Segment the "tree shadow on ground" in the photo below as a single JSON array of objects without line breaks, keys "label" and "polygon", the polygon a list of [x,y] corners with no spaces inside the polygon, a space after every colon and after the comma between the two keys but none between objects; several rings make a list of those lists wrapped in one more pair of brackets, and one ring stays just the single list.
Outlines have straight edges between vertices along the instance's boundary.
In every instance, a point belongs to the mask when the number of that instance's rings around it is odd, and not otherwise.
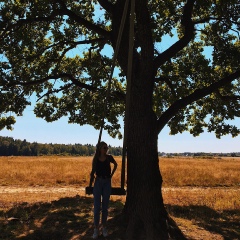
[{"label": "tree shadow on ground", "polygon": [[196,225],[212,233],[218,234],[222,236],[224,240],[236,240],[240,239],[240,210],[228,211],[227,210],[221,211],[216,211],[206,206],[197,206],[193,205],[187,206],[166,205],[167,211],[174,217],[186,219],[192,221]]},{"label": "tree shadow on ground", "polygon": [[[4,240],[11,239],[34,240],[63,240],[92,239],[93,229],[93,199],[90,197],[75,196],[77,197],[62,198],[59,200],[48,203],[38,203],[30,205],[31,204],[23,203],[18,205],[6,212],[0,212],[0,239]],[[111,229],[110,234],[108,239],[122,239],[120,229],[116,223],[117,217],[121,212],[123,207],[123,203],[119,201],[110,201],[109,210],[109,229]],[[104,239],[102,236],[98,239]]]},{"label": "tree shadow on ground", "polygon": [[[93,201],[92,197],[81,197],[77,195],[76,197],[63,198],[47,203],[37,203],[33,204],[23,203],[15,206],[7,211],[0,211],[0,239],[5,240],[19,239],[24,240],[86,240],[92,238],[93,228]],[[208,231],[222,235],[224,239],[228,240],[239,239],[240,234],[239,230],[240,210],[217,212],[210,208],[203,206],[186,206],[166,205],[168,211],[172,217],[187,219],[194,222],[194,224]],[[110,201],[108,226],[109,228],[109,237],[106,239],[117,240],[125,239],[125,232],[126,226],[121,216],[121,212],[124,204],[120,201]],[[104,239],[102,236],[98,239]]]}]

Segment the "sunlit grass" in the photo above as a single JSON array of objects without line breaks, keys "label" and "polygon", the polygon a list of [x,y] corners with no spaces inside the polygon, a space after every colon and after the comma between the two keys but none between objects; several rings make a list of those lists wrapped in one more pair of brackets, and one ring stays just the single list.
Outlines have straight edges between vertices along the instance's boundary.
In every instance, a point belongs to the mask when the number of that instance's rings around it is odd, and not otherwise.
[{"label": "sunlit grass", "polygon": [[33,186],[44,186],[67,185],[81,185],[86,184],[89,180],[89,176],[91,168],[91,157],[1,157],[0,160],[1,167],[0,174],[0,185],[10,185]]},{"label": "sunlit grass", "polygon": [[169,188],[163,189],[163,198],[165,199],[165,203],[167,204],[183,206],[189,206],[191,205],[208,207],[217,211],[240,209],[240,189],[218,188]]},{"label": "sunlit grass", "polygon": [[[84,186],[88,185],[91,168],[92,157],[59,157],[51,156],[49,157],[0,157],[0,185],[41,186],[70,185],[79,185]],[[236,158],[214,159],[175,158],[160,158],[160,165],[163,178],[163,186],[168,187],[172,186],[177,187],[189,186],[208,187],[240,187],[240,181],[239,173],[240,165],[240,159]],[[118,163],[118,168],[113,178],[113,186],[119,186],[121,177],[121,157],[115,157]]]},{"label": "sunlit grass", "polygon": [[226,158],[220,159],[216,158],[210,159],[181,158],[180,158],[160,158],[161,171],[163,178],[163,186],[167,187],[170,186],[180,187],[187,186],[210,187],[240,187],[240,176],[239,172],[240,168],[240,158]]}]

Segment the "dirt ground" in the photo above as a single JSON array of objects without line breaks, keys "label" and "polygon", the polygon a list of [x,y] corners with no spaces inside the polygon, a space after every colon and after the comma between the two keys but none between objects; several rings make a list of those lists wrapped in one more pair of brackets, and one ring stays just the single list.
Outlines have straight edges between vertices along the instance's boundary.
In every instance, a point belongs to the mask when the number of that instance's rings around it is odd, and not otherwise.
[{"label": "dirt ground", "polygon": [[[38,202],[48,202],[55,201],[61,198],[72,197],[77,197],[75,196],[84,197],[92,197],[85,194],[85,187],[69,186],[52,187],[40,186],[27,187],[9,186],[0,186],[0,208],[4,210],[16,206],[16,204],[25,203],[32,204],[36,203],[36,198]],[[174,219],[187,238],[190,240],[222,240],[226,238],[220,234],[214,233],[205,229],[197,224],[193,221],[173,216]],[[201,188],[188,188],[163,188],[163,194],[172,191],[184,191],[188,194],[195,194],[193,192],[205,190]],[[76,235],[75,239],[90,239],[91,235],[91,231],[89,231],[89,234],[81,235]],[[123,202],[125,201],[125,197],[118,196],[111,196],[111,200],[115,201],[119,200]],[[232,191],[239,191],[239,189],[236,189]],[[240,239],[240,237],[230,240]],[[8,216],[10,220],[11,220],[11,216]]]}]

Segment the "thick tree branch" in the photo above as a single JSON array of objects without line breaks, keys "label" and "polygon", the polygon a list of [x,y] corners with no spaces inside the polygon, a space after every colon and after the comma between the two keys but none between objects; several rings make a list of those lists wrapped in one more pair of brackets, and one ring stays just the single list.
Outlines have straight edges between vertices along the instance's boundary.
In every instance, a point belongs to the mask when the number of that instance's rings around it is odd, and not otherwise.
[{"label": "thick tree branch", "polygon": [[71,84],[67,84],[63,86],[58,89],[53,90],[49,91],[43,95],[39,98],[36,100],[38,101],[45,97],[45,96],[49,96],[49,95],[54,93],[58,93],[66,89],[70,88],[73,84],[72,82]]},{"label": "thick tree branch", "polygon": [[71,45],[76,46],[80,44],[90,44],[97,43],[103,41],[105,41],[105,38],[94,38],[96,39],[91,39],[79,41],[65,41],[59,42],[55,44],[53,44],[49,47],[52,47],[56,45],[56,46],[60,44]]},{"label": "thick tree branch", "polygon": [[215,82],[207,87],[200,89],[195,90],[193,93],[173,103],[162,115],[158,120],[158,132],[160,132],[167,123],[179,110],[196,101],[214,92],[219,88],[224,86],[230,83],[236,79],[240,77],[240,70],[239,70],[234,73],[226,77],[225,77],[217,82]]},{"label": "thick tree branch", "polygon": [[94,43],[106,41],[105,38],[98,38],[94,39],[78,41],[62,41],[55,43],[43,48],[39,49],[37,53],[28,57],[22,58],[20,60],[22,59],[28,61],[30,61],[36,58],[37,57],[41,56],[44,52],[54,47],[60,47],[64,48],[64,45],[70,45],[70,47],[63,49],[63,53],[60,55],[63,56],[64,54],[64,53],[74,48],[78,45],[85,44],[94,44]]},{"label": "thick tree branch", "polygon": [[60,15],[58,11],[54,11],[47,17],[41,17],[33,18],[23,19],[19,19],[16,23],[8,24],[8,22],[6,22],[7,27],[4,29],[2,29],[0,36],[0,41],[2,41],[5,37],[5,35],[9,35],[14,29],[18,28],[18,29],[24,25],[25,25],[36,22],[49,22],[53,20],[56,16]]},{"label": "thick tree branch", "polygon": [[98,0],[98,1],[101,6],[102,7],[109,13],[113,13],[113,7],[114,7],[112,3],[111,3],[107,0]]},{"label": "thick tree branch", "polygon": [[[222,18],[218,17],[220,18],[214,17],[206,17],[208,18],[204,18],[197,21],[194,21],[195,26],[197,24],[209,23],[209,22],[214,20],[219,22],[224,21],[228,22],[226,24],[227,26],[229,21],[230,22],[233,24],[237,26],[240,26],[239,22],[234,21],[232,20],[230,21],[229,18]],[[237,34],[239,32],[233,29],[232,30],[232,31],[236,31]]]},{"label": "thick tree branch", "polygon": [[157,69],[165,62],[173,57],[181,50],[186,46],[187,46],[190,41],[194,38],[194,24],[191,18],[193,10],[193,8],[195,0],[188,0],[184,8],[183,13],[182,22],[181,20],[182,25],[184,28],[184,36],[178,41],[169,48],[155,58],[154,63],[155,72],[157,72]]},{"label": "thick tree branch", "polygon": [[224,101],[239,101],[240,100],[240,96],[237,96],[233,95],[235,96],[230,96],[222,95],[219,90],[216,90],[216,93],[218,97]]},{"label": "thick tree branch", "polygon": [[70,17],[71,19],[84,26],[88,29],[93,31],[106,38],[110,38],[110,33],[99,26],[92,23],[81,17],[72,11],[68,9],[67,8],[63,1],[59,1],[57,2],[61,2],[62,9],[55,9],[49,16],[45,17],[41,17],[22,19],[18,20],[17,22],[9,25],[4,29],[0,36],[0,41],[4,38],[7,33],[7,35],[16,28],[22,27],[22,26],[30,23],[41,22],[49,22],[55,19],[55,17],[60,16],[66,15]]},{"label": "thick tree branch", "polygon": [[209,23],[209,21],[215,20],[215,21],[230,20],[228,18],[216,17],[207,17],[196,21],[194,21],[194,24]]},{"label": "thick tree branch", "polygon": [[97,88],[80,82],[76,79],[70,74],[66,73],[62,73],[62,74],[51,75],[41,79],[35,81],[25,82],[15,82],[7,85],[10,86],[8,87],[20,85],[21,86],[31,86],[41,84],[46,82],[50,80],[63,78],[67,78],[71,80],[73,83],[74,84],[79,87],[93,91],[97,90]]},{"label": "thick tree branch", "polygon": [[110,38],[110,32],[109,32],[105,30],[99,26],[90,22],[78,15],[72,11],[68,9],[64,2],[60,0],[56,1],[61,5],[61,10],[59,11],[66,15],[70,17],[71,19],[84,26],[88,29],[93,31],[98,34],[107,38]]},{"label": "thick tree branch", "polygon": [[[52,76],[48,76],[44,78],[35,81],[27,82],[16,82],[9,84],[8,83],[8,87],[17,86],[17,85],[24,86],[31,86],[41,84],[46,82],[50,80],[62,78],[67,78],[72,81],[72,84],[68,84],[66,88],[64,85],[60,91],[67,88],[68,87],[72,86],[73,84],[78,87],[89,90],[95,92],[100,91],[100,89],[96,87],[83,83],[80,82],[70,74],[66,73],[61,73],[63,74],[59,74]],[[114,91],[110,94],[115,97],[119,100],[121,101],[125,101],[125,94],[121,92],[117,91]],[[59,90],[55,90],[56,93]],[[51,93],[53,93],[52,91]]]},{"label": "thick tree branch", "polygon": [[152,31],[150,27],[151,25],[150,19],[150,15],[148,10],[147,1],[145,0],[139,0],[135,7],[136,9],[136,13],[137,27],[136,36],[139,41],[139,45],[141,48],[141,56],[143,60],[143,65],[148,65],[148,64],[152,65],[152,61],[154,54],[154,46],[153,42]]}]

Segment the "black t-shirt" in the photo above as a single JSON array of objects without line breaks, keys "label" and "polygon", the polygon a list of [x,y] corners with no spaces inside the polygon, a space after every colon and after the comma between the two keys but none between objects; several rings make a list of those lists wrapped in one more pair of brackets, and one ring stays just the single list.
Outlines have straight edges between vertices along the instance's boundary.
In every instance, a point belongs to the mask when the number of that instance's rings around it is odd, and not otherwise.
[{"label": "black t-shirt", "polygon": [[96,169],[96,174],[98,177],[109,178],[111,174],[111,169],[110,162],[114,163],[112,162],[114,161],[112,156],[111,155],[107,155],[105,161],[100,161],[99,159],[97,160]]}]

